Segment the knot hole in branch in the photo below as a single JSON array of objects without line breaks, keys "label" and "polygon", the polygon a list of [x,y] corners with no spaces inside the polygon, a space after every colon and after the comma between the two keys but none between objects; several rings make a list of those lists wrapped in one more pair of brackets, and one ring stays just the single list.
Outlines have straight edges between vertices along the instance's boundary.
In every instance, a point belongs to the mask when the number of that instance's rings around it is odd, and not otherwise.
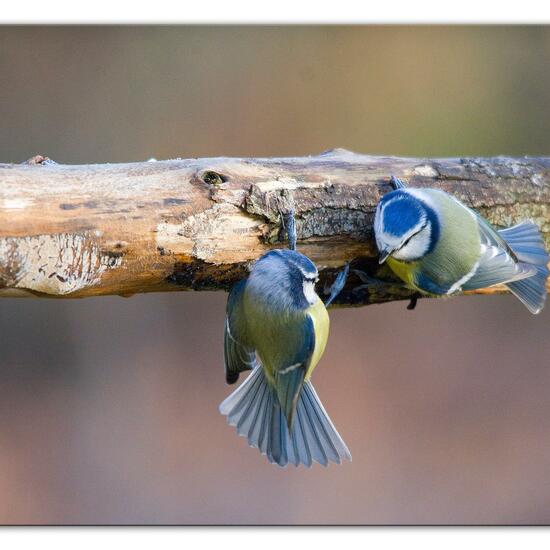
[{"label": "knot hole in branch", "polygon": [[215,185],[213,186],[220,185],[228,181],[228,177],[215,171],[211,170],[207,170],[202,173],[200,177],[203,182],[209,185]]}]

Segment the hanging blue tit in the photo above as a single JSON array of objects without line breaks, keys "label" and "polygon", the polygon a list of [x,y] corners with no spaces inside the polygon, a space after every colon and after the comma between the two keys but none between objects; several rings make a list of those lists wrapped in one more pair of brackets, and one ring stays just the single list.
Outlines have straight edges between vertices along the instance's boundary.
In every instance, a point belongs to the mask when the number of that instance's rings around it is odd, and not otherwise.
[{"label": "hanging blue tit", "polygon": [[533,221],[525,221],[508,229],[496,230],[478,214],[444,191],[424,188],[407,188],[398,178],[391,178],[395,189],[380,200],[376,210],[374,228],[380,263],[386,261],[395,274],[410,288],[429,295],[449,295],[462,290],[475,290],[503,283],[534,315],[543,309],[546,297],[546,280],[549,274],[548,265],[549,260],[540,231]]},{"label": "hanging blue tit", "polygon": [[228,383],[236,382],[241,371],[252,370],[245,382],[220,405],[220,412],[228,417],[228,424],[236,426],[238,433],[247,438],[250,445],[259,449],[271,462],[283,467],[289,464],[311,466],[314,461],[326,466],[329,461],[340,463],[345,458],[351,460],[350,452],[329,418],[309,380],[324,351],[329,331],[329,317],[325,306],[313,288],[319,276],[316,266],[305,256],[293,250],[273,250],[261,257],[255,264],[248,278],[235,286],[228,299],[225,329],[225,359],[226,379]]}]

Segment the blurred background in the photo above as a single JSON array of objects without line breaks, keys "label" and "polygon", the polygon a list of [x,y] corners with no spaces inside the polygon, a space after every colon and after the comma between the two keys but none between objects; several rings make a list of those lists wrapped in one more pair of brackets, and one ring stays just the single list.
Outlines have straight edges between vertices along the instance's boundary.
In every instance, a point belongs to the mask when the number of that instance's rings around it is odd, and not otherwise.
[{"label": "blurred background", "polygon": [[[353,462],[327,468],[278,470],[227,426],[216,407],[231,390],[224,382],[222,338],[226,294],[205,292],[73,300],[1,299],[0,308],[0,523],[297,524],[550,523],[550,308],[535,318],[513,297],[473,297],[421,302],[413,313],[401,303],[333,311],[329,345],[315,376],[315,388],[353,454]],[[39,153],[63,163],[121,162],[180,157],[308,155],[339,146],[366,153],[419,156],[549,155],[550,123],[550,27],[215,27],[0,27],[0,162],[18,162]]]}]

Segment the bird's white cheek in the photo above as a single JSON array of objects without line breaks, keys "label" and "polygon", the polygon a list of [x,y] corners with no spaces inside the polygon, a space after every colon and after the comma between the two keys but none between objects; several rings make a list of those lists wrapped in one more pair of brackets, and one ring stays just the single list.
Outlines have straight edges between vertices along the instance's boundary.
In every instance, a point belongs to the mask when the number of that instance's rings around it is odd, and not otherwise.
[{"label": "bird's white cheek", "polygon": [[311,282],[303,280],[303,290],[304,296],[310,305],[312,305],[316,302],[318,297],[315,291],[314,284]]},{"label": "bird's white cheek", "polygon": [[411,259],[417,257],[412,254],[412,249],[411,251],[410,243],[402,248],[396,251],[392,254],[393,257],[399,260],[403,260],[407,261]]},{"label": "bird's white cheek", "polygon": [[424,256],[430,247],[430,231],[424,230],[412,237],[408,243],[400,249],[396,251],[393,255],[396,259],[410,261],[418,259]]}]

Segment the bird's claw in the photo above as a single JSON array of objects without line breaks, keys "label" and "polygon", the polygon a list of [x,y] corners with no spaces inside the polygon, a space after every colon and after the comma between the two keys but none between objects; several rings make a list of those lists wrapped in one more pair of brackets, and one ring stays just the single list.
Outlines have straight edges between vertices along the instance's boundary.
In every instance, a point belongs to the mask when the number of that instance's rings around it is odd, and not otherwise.
[{"label": "bird's claw", "polygon": [[374,287],[390,286],[390,283],[370,276],[365,272],[360,270],[354,269],[353,271],[361,281],[363,284],[358,286],[353,289],[353,292]]},{"label": "bird's claw", "polygon": [[287,213],[280,212],[282,229],[286,229],[288,244],[288,248],[294,251],[296,250],[297,236],[295,220],[295,212],[292,207]]},{"label": "bird's claw", "polygon": [[404,182],[400,179],[393,175],[391,175],[390,180],[390,182],[394,190],[406,188],[406,186]]},{"label": "bird's claw", "polygon": [[408,305],[407,306],[407,310],[409,310],[411,311],[415,309],[417,305],[418,300],[420,296],[417,292],[416,294],[415,294],[411,297]]}]

